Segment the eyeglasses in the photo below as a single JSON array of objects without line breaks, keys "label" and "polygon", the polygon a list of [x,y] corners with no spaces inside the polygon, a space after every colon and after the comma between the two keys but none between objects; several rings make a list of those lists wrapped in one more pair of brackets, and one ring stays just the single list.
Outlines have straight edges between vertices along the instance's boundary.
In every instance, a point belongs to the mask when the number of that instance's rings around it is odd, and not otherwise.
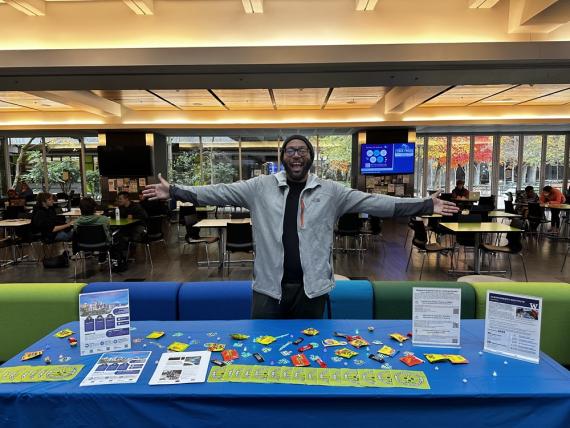
[{"label": "eyeglasses", "polygon": [[285,154],[287,154],[289,156],[294,156],[296,152],[300,157],[303,157],[307,155],[308,151],[308,149],[304,147],[300,147],[302,148],[289,148],[285,149]]}]

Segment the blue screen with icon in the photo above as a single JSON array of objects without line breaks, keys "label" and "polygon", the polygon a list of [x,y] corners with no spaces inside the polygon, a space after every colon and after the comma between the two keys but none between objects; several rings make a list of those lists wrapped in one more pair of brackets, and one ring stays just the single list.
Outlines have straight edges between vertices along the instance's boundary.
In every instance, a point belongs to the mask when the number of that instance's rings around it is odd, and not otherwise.
[{"label": "blue screen with icon", "polygon": [[414,174],[415,148],[415,143],[389,143],[387,144],[363,144],[361,147],[361,159],[360,169],[362,175],[376,175],[397,174]]}]

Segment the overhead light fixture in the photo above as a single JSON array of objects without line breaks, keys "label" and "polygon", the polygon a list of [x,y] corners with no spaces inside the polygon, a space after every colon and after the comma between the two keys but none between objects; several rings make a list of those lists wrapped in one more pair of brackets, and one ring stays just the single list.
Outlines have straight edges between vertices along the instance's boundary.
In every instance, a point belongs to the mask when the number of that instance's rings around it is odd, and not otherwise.
[{"label": "overhead light fixture", "polygon": [[359,11],[373,11],[375,8],[378,0],[356,0],[356,10]]},{"label": "overhead light fixture", "polygon": [[154,14],[154,3],[153,5],[154,0],[122,0],[134,13],[138,15],[148,16]]},{"label": "overhead light fixture", "polygon": [[17,10],[29,16],[45,16],[45,4],[44,0],[4,0],[4,3],[8,4]]},{"label": "overhead light fixture", "polygon": [[247,14],[259,14],[263,13],[263,0],[242,0],[242,2],[244,9]]}]

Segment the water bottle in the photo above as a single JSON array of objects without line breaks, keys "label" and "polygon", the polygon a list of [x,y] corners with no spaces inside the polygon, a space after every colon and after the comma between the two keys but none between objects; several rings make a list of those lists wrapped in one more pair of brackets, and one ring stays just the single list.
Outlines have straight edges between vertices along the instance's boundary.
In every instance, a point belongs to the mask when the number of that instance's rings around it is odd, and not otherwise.
[{"label": "water bottle", "polygon": [[120,211],[118,207],[116,207],[115,210],[115,219],[118,220],[120,219]]}]

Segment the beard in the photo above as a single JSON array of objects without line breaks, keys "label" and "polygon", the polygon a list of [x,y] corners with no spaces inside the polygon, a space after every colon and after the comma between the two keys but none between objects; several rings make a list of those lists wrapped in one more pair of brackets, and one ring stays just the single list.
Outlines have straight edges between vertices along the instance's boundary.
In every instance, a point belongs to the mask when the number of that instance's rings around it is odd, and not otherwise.
[{"label": "beard", "polygon": [[302,181],[307,175],[310,169],[312,164],[312,160],[307,160],[301,170],[297,172],[292,171],[287,162],[283,162],[283,165],[286,172],[288,178],[293,181]]}]

